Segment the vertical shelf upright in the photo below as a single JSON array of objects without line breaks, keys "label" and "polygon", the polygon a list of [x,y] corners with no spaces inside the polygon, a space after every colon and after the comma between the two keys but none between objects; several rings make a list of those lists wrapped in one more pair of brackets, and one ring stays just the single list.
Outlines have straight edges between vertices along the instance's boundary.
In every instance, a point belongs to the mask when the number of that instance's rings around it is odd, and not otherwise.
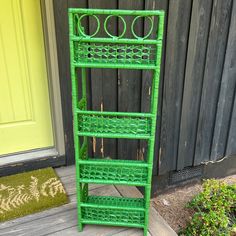
[{"label": "vertical shelf upright", "polygon": [[[151,184],[154,150],[156,123],[157,116],[158,94],[160,67],[162,50],[162,42],[164,22],[164,11],[156,11],[111,10],[93,9],[79,9],[71,8],[69,11],[69,27],[70,55],[72,90],[73,118],[74,141],[75,151],[78,219],[78,228],[81,232],[83,224],[94,224],[135,227],[144,228],[144,235],[146,236],[148,228]],[[142,69],[149,70],[153,70],[150,113],[92,111],[87,109],[86,88],[86,68]],[[141,161],[129,160],[114,160],[98,158],[90,158],[88,155],[88,142],[87,137],[110,138],[142,139],[147,140],[148,144],[147,156],[146,160]],[[93,196],[88,194],[88,183],[99,184],[117,184],[133,186],[143,186],[145,190],[144,198],[131,198],[104,196]],[[137,20],[141,17],[145,18],[150,24],[150,29],[143,38],[135,34],[135,27]],[[110,17],[117,17],[119,21],[123,24],[123,32],[117,36],[110,33],[107,28]],[[98,26],[91,36],[86,34],[82,22],[87,17],[92,17]],[[96,36],[102,27],[108,37],[102,37]],[[133,18],[132,24],[128,26],[125,20],[128,16]],[[133,38],[126,37],[126,33],[129,29]],[[149,38],[155,29],[156,34],[155,38]],[[105,19],[102,26],[100,18],[101,14]],[[79,78],[81,79],[81,89],[78,88]],[[77,72],[80,67],[80,77]]]}]

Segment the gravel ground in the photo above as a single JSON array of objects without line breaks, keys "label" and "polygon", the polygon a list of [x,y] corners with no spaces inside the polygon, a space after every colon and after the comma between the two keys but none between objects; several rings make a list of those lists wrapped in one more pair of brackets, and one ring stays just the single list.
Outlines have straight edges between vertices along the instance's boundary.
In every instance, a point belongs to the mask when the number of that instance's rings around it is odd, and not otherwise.
[{"label": "gravel ground", "polygon": [[[173,189],[169,192],[162,194],[157,197],[153,199],[152,199],[154,207],[157,209],[160,214],[175,231],[178,232],[180,228],[181,228],[185,227],[187,223],[191,218],[194,213],[192,210],[185,208],[185,206],[196,194],[200,192],[202,188],[201,183],[197,183],[183,187],[178,187]],[[222,179],[224,181],[229,184],[236,183],[236,175],[232,175]]]}]

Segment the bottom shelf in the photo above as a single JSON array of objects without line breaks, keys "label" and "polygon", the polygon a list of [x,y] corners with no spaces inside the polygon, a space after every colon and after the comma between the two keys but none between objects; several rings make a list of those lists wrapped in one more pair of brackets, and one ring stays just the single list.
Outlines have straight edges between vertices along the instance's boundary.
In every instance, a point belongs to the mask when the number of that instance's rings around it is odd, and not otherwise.
[{"label": "bottom shelf", "polygon": [[118,197],[96,196],[89,196],[86,202],[82,202],[81,205],[82,219],[82,223],[89,224],[115,225],[116,226],[126,226],[143,228],[145,221],[145,204],[144,199],[140,198],[128,198]]}]

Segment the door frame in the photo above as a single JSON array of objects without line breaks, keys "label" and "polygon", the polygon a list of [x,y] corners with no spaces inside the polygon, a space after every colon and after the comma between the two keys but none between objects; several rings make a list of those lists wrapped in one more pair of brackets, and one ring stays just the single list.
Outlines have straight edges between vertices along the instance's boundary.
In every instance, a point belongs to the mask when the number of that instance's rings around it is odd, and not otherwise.
[{"label": "door frame", "polygon": [[[44,166],[41,161],[45,161],[46,165],[54,166],[66,164],[65,155],[65,147],[64,132],[62,111],[61,98],[59,74],[56,37],[54,17],[53,0],[40,0],[41,10],[41,14],[43,29],[45,52],[48,82],[50,104],[53,134],[54,146],[52,147],[45,148],[6,155],[0,157],[0,169],[6,168],[8,170],[10,166],[21,166],[21,168],[15,168],[18,170],[12,172],[17,172],[24,171],[27,169],[35,169],[38,167],[33,163],[40,163],[39,167]],[[11,172],[6,171],[3,175],[11,173]],[[25,166],[29,166],[30,167],[25,169]],[[27,165],[24,163],[27,162]]]}]

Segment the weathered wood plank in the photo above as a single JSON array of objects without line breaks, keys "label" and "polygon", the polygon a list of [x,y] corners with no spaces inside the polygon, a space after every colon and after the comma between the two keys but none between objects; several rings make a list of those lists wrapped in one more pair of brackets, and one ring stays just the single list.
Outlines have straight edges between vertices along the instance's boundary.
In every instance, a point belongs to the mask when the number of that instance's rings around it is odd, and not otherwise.
[{"label": "weathered wood plank", "polygon": [[[236,96],[235,94],[234,103],[232,114],[230,126],[228,139],[226,151],[226,155],[231,155],[236,154]],[[236,92],[236,88],[234,91]],[[231,157],[234,158],[236,157]]]},{"label": "weathered wood plank", "polygon": [[[235,92],[236,82],[236,2],[233,0],[233,4],[231,16],[231,20],[229,33],[226,52],[223,72],[220,91],[219,100],[217,108],[216,120],[214,130],[214,134],[213,141],[211,149],[211,160],[216,160],[223,157],[225,154],[228,136],[228,132],[230,132],[230,135],[235,132],[236,127],[230,126],[231,111],[232,109],[234,96]],[[227,154],[233,154],[231,147],[231,142],[234,139],[229,138],[227,150]],[[235,146],[235,141],[233,145]]]},{"label": "weathered wood plank", "polygon": [[92,225],[85,225],[83,230],[82,232],[78,232],[78,228],[75,226],[65,229],[59,231],[51,234],[49,235],[56,236],[62,236],[60,235],[67,236],[75,235],[82,236],[109,236],[116,235],[116,233],[120,232],[124,232],[124,228],[122,227],[112,227],[108,226]]},{"label": "weathered wood plank", "polygon": [[[117,69],[91,69],[91,81],[92,103],[92,110],[117,111]],[[111,139],[93,138],[94,156],[101,157],[116,157],[116,149],[117,143],[115,139]],[[89,8],[95,8],[106,9],[106,8],[110,9],[117,8],[117,1],[115,0],[108,1],[98,0],[97,1],[89,0]],[[117,33],[117,18],[112,17],[108,24],[108,31],[111,32]],[[99,36],[107,36],[103,28],[103,24],[106,16],[99,16],[101,26],[101,30]],[[93,24],[95,23],[90,21],[89,26],[90,33],[95,32],[97,25]]]},{"label": "weathered wood plank", "polygon": [[[164,71],[165,48],[166,30],[168,10],[168,0],[161,0],[159,1],[151,0],[149,1],[145,1],[145,10],[164,10],[165,12],[165,21],[164,34],[162,54],[161,72],[160,76],[159,91],[159,96],[157,125],[156,130],[156,141],[154,158],[153,163],[153,174],[157,176],[158,164],[158,153],[160,141],[160,132],[161,118],[160,120],[161,115],[162,95],[162,91]],[[141,99],[141,112],[149,112],[150,110],[151,94],[152,80],[153,72],[149,70],[143,70],[142,73],[142,82],[141,95],[140,93]],[[147,142],[143,141],[140,141],[139,152],[143,157],[145,153],[147,149]],[[146,34],[149,30],[149,21],[145,19],[144,24],[144,34]],[[156,37],[156,33],[154,30],[150,36],[151,37],[155,38]]]},{"label": "weathered wood plank", "polygon": [[120,194],[121,195],[125,197],[128,197],[133,198],[131,197],[138,198],[142,198],[143,196],[141,192],[135,187],[131,186],[117,185],[115,187]]},{"label": "weathered wood plank", "polygon": [[170,236],[177,236],[177,235],[174,231],[166,222],[159,214],[152,205],[150,209],[149,220],[149,231],[152,236],[157,236],[161,235]]},{"label": "weathered wood plank", "polygon": [[186,57],[190,17],[192,1],[190,0],[176,0],[176,1],[169,1],[168,20],[165,65],[164,85],[163,92],[162,120],[161,127],[161,142],[160,169],[160,174],[163,174],[168,171],[176,169],[177,156],[179,137],[180,122],[184,77]]},{"label": "weathered wood plank", "polygon": [[50,216],[46,216],[42,218],[30,221],[23,224],[17,225],[6,229],[2,229],[1,232],[2,235],[13,235],[11,236],[20,235],[37,235],[41,236],[43,235],[52,233],[52,232],[60,229],[61,228],[65,227],[65,223],[69,227],[73,226],[77,224],[76,213],[77,215],[77,210],[74,208],[69,210],[58,213],[55,215]]},{"label": "weathered wood plank", "polygon": [[[66,177],[62,177],[61,180],[65,188],[68,195],[72,195],[76,193],[76,189],[75,176],[68,176]],[[94,189],[103,187],[105,185],[89,184],[89,190],[94,190]]]},{"label": "weathered wood plank", "polygon": [[[143,230],[141,229],[135,229],[131,228],[131,229],[124,230],[118,233],[113,234],[112,236],[143,236]],[[148,231],[148,236],[153,236],[149,233]]]},{"label": "weathered wood plank", "polygon": [[156,128],[155,147],[154,157],[153,166],[153,175],[155,175],[159,174],[160,168],[159,160],[160,158],[159,153],[160,155],[160,147],[161,131],[161,127],[162,107],[163,92],[164,78],[165,64],[166,46],[167,30],[168,14],[168,10],[169,0],[161,0],[156,5],[156,9],[164,10],[165,12],[164,32],[163,38],[162,53],[162,58],[160,76],[159,87],[158,106],[157,123]]},{"label": "weathered wood plank", "polygon": [[204,74],[204,78],[202,92],[197,134],[195,153],[194,161],[194,165],[198,165],[204,161],[208,161],[210,157],[211,141],[212,143],[214,125],[218,98],[219,89],[222,73],[228,32],[231,13],[231,6],[232,0],[228,0],[222,1],[218,0],[214,0],[213,5],[211,20],[210,31],[209,35],[205,69]]},{"label": "weathered wood plank", "polygon": [[57,174],[60,178],[73,175],[74,177],[75,175],[75,165],[71,165],[71,166],[62,167],[55,169],[55,170]]},{"label": "weathered wood plank", "polygon": [[188,44],[187,60],[186,65],[182,106],[181,121],[179,135],[178,153],[177,168],[178,170],[182,169],[186,166],[191,166],[193,162],[195,146],[196,136],[201,94],[204,70],[205,63],[205,59],[209,29],[212,1],[198,0],[200,1],[193,1],[192,10],[190,29]]},{"label": "weathered wood plank", "polygon": [[[118,111],[127,112],[140,112],[140,99],[141,79],[142,75],[140,70],[129,70],[119,69],[118,72]],[[119,139],[117,149],[118,157],[122,159],[134,159],[134,160],[138,158],[138,154],[139,142],[138,140],[130,140],[128,141]],[[121,9],[126,9],[139,10],[143,9],[143,0],[137,0],[135,1],[119,1],[118,8]],[[137,22],[136,26],[135,31],[138,35],[143,35],[143,26],[141,22]],[[127,26],[131,26],[133,18],[126,18],[126,22]],[[120,34],[123,30],[123,25],[121,21],[119,21],[118,28]],[[131,37],[130,27],[126,27],[128,32],[127,32],[126,36]]]}]

